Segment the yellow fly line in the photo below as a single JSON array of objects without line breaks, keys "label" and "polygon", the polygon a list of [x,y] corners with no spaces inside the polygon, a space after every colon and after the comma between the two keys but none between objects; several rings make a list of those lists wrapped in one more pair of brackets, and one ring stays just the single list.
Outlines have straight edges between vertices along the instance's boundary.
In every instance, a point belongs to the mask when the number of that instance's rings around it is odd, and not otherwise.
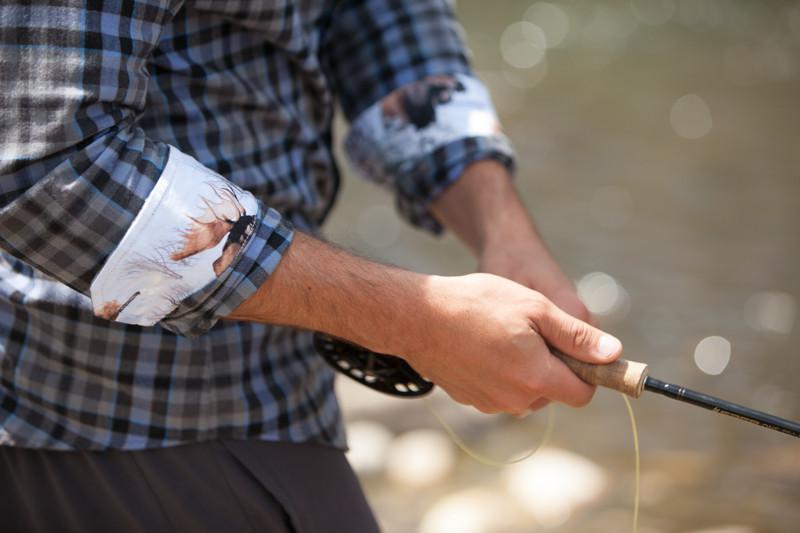
[{"label": "yellow fly line", "polygon": [[[483,464],[494,467],[504,467],[518,463],[530,458],[550,440],[555,424],[555,409],[553,404],[548,405],[547,418],[544,433],[539,443],[519,457],[504,461],[499,461],[486,456],[470,448],[464,441],[432,406],[426,397],[424,400],[426,407],[457,447],[470,457]],[[625,394],[621,394],[622,398],[625,403],[629,417],[633,438],[635,461],[634,499],[633,506],[632,533],[637,533],[640,497],[640,455],[637,426],[632,406]]]}]

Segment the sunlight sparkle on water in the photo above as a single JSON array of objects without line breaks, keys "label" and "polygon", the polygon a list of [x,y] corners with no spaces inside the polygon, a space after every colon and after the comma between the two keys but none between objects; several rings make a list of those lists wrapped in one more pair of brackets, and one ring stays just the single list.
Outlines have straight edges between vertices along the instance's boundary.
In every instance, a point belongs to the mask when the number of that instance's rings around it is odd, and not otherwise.
[{"label": "sunlight sparkle on water", "polygon": [[561,7],[554,4],[543,2],[537,2],[530,6],[526,11],[523,19],[540,27],[544,34],[546,39],[546,48],[553,48],[559,46],[567,36],[570,30],[570,24],[568,16],[565,10]]},{"label": "sunlight sparkle on water", "polygon": [[710,336],[701,340],[697,345],[695,349],[694,356],[695,363],[700,370],[705,373],[711,375],[718,375],[722,373],[728,365],[731,357],[731,344],[726,338],[719,336]]},{"label": "sunlight sparkle on water", "polygon": [[698,139],[704,137],[711,131],[713,123],[710,109],[704,100],[699,96],[692,94],[688,94],[677,99],[673,105],[670,114],[670,122],[675,133],[681,137],[688,139]]},{"label": "sunlight sparkle on water", "polygon": [[510,24],[504,31],[500,39],[500,48],[502,57],[507,64],[518,69],[524,69],[534,67],[544,58],[546,47],[546,37],[544,31],[537,25],[527,21],[520,21]]},{"label": "sunlight sparkle on water", "polygon": [[797,305],[794,297],[786,292],[774,291],[762,291],[751,296],[745,304],[744,313],[745,320],[749,326],[756,330],[781,334],[788,334],[793,330],[797,311]]},{"label": "sunlight sparkle on water", "polygon": [[594,272],[586,275],[578,281],[577,286],[578,296],[590,312],[597,315],[611,315],[625,310],[629,302],[627,291],[610,275],[602,272]]},{"label": "sunlight sparkle on water", "polygon": [[619,54],[623,51],[629,37],[638,26],[638,22],[629,9],[618,9],[602,3],[593,4],[590,17],[580,30],[585,65],[591,70],[599,70],[611,64]]}]

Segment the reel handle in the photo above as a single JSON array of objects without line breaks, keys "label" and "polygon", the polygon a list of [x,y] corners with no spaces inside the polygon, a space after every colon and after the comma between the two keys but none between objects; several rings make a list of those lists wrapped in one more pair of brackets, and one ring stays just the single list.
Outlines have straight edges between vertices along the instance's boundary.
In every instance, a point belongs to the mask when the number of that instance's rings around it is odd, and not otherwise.
[{"label": "reel handle", "polygon": [[596,365],[580,361],[564,354],[557,350],[551,349],[552,353],[568,366],[577,376],[587,383],[615,390],[634,398],[639,398],[644,389],[644,385],[648,375],[648,366],[643,363],[621,359],[608,364]]}]

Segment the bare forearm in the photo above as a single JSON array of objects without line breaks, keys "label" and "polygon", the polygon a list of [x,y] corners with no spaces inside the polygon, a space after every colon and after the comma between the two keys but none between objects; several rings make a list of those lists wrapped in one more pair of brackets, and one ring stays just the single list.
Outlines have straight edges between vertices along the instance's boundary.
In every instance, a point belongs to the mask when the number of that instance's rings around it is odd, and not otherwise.
[{"label": "bare forearm", "polygon": [[536,236],[532,222],[517,193],[505,167],[495,161],[487,160],[477,162],[468,166],[461,178],[437,198],[431,206],[431,210],[436,218],[477,255],[494,246],[506,246],[513,237],[528,240]]},{"label": "bare forearm", "polygon": [[571,281],[561,270],[536,230],[510,179],[505,167],[494,161],[480,161],[469,166],[458,181],[442,193],[432,205],[431,210],[440,222],[460,238],[479,259],[478,270],[502,276],[541,292],[566,311],[583,320],[592,320],[585,307],[578,299]]},{"label": "bare forearm", "polygon": [[619,355],[621,347],[599,331],[568,316],[539,294],[502,278],[486,274],[452,277],[428,276],[381,265],[353,256],[299,232],[275,272],[253,295],[226,318],[285,325],[326,332],[352,341],[376,351],[402,356],[423,374],[444,388],[453,398],[488,412],[502,411],[520,414],[531,406],[540,407],[548,398],[583,406],[591,397],[594,389],[581,381],[562,363],[551,355],[543,338],[564,352],[589,362],[607,362]]},{"label": "bare forearm", "polygon": [[293,242],[276,270],[265,284],[251,297],[226,318],[285,325],[324,332],[356,342],[376,351],[395,353],[408,349],[408,329],[418,327],[409,323],[421,313],[428,299],[427,285],[429,276],[379,264],[354,256],[298,231]]}]

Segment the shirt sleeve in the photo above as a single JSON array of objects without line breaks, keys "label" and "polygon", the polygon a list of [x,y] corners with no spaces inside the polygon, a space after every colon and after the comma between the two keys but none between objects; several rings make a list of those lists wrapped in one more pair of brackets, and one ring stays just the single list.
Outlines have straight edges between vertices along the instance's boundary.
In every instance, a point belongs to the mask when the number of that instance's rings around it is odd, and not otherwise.
[{"label": "shirt sleeve", "polygon": [[471,70],[461,29],[447,0],[344,0],[335,11],[324,37],[325,65],[350,127],[345,142],[346,153],[356,170],[366,178],[388,187],[395,192],[400,214],[414,225],[438,234],[443,229],[429,211],[430,203],[461,176],[467,165],[478,160],[493,159],[503,163],[512,175],[514,170],[513,150],[507,137],[503,134],[488,92]]},{"label": "shirt sleeve", "polygon": [[173,147],[147,137],[135,123],[145,104],[148,78],[147,63],[164,26],[182,2],[148,0],[116,2],[66,0],[56,4],[6,1],[0,5],[0,246],[9,253],[92,299],[95,315],[110,320],[145,326],[159,323],[178,334],[199,336],[253,293],[273,271],[292,238],[292,230],[277,213],[240,188]]}]

